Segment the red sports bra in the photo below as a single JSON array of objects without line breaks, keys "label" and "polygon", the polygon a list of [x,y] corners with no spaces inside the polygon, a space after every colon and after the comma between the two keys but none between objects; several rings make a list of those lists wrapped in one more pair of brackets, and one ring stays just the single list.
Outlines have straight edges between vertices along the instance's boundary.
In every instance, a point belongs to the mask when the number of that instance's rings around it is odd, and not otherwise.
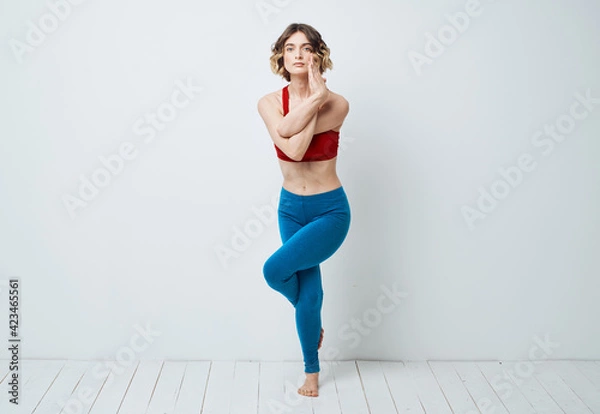
[{"label": "red sports bra", "polygon": [[[337,131],[330,130],[328,131],[313,135],[311,142],[301,161],[295,161],[289,157],[275,145],[278,158],[285,161],[294,162],[322,161],[331,159],[337,156],[337,154],[339,143],[339,132]],[[285,86],[282,90],[282,98],[284,117],[289,111],[289,97],[288,86]]]}]

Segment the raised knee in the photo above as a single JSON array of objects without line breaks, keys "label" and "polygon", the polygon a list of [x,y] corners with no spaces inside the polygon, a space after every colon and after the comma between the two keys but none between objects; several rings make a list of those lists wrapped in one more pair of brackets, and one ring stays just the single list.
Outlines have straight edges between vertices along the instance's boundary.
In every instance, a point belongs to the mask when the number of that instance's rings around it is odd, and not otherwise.
[{"label": "raised knee", "polygon": [[281,283],[281,279],[280,272],[278,269],[278,267],[274,261],[269,259],[263,264],[263,274],[266,281],[269,286],[273,288],[277,287]]}]

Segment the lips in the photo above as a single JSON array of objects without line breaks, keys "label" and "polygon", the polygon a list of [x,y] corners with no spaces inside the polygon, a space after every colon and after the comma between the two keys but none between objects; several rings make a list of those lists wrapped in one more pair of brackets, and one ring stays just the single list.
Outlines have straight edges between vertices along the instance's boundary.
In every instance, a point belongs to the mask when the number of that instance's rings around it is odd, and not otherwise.
[{"label": "lips", "polygon": [[304,64],[302,63],[295,63],[294,66],[304,66]]}]

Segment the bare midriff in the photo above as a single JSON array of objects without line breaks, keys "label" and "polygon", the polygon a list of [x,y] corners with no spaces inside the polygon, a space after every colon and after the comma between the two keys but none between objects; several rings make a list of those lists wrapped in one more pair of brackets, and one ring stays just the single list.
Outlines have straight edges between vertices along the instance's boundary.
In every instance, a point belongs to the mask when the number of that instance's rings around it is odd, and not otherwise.
[{"label": "bare midriff", "polygon": [[301,162],[290,162],[279,160],[279,162],[283,176],[283,188],[292,193],[300,195],[309,195],[321,193],[333,190],[338,188],[342,185],[336,173],[336,163],[337,157],[332,159],[323,161]]}]

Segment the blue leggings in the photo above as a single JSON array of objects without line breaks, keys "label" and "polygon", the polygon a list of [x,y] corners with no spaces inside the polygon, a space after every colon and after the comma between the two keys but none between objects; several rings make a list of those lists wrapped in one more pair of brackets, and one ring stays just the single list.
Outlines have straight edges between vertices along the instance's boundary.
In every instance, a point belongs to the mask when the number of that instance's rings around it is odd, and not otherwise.
[{"label": "blue leggings", "polygon": [[348,232],[351,218],[350,209],[343,186],[328,192],[305,196],[292,193],[282,188],[279,201],[278,218],[280,233],[283,245],[266,260],[263,269],[264,277],[269,286],[283,295],[295,308],[296,326],[304,359],[305,373],[319,372],[318,347],[321,328],[321,310],[323,298],[321,275],[319,264],[329,258],[340,247]]}]

